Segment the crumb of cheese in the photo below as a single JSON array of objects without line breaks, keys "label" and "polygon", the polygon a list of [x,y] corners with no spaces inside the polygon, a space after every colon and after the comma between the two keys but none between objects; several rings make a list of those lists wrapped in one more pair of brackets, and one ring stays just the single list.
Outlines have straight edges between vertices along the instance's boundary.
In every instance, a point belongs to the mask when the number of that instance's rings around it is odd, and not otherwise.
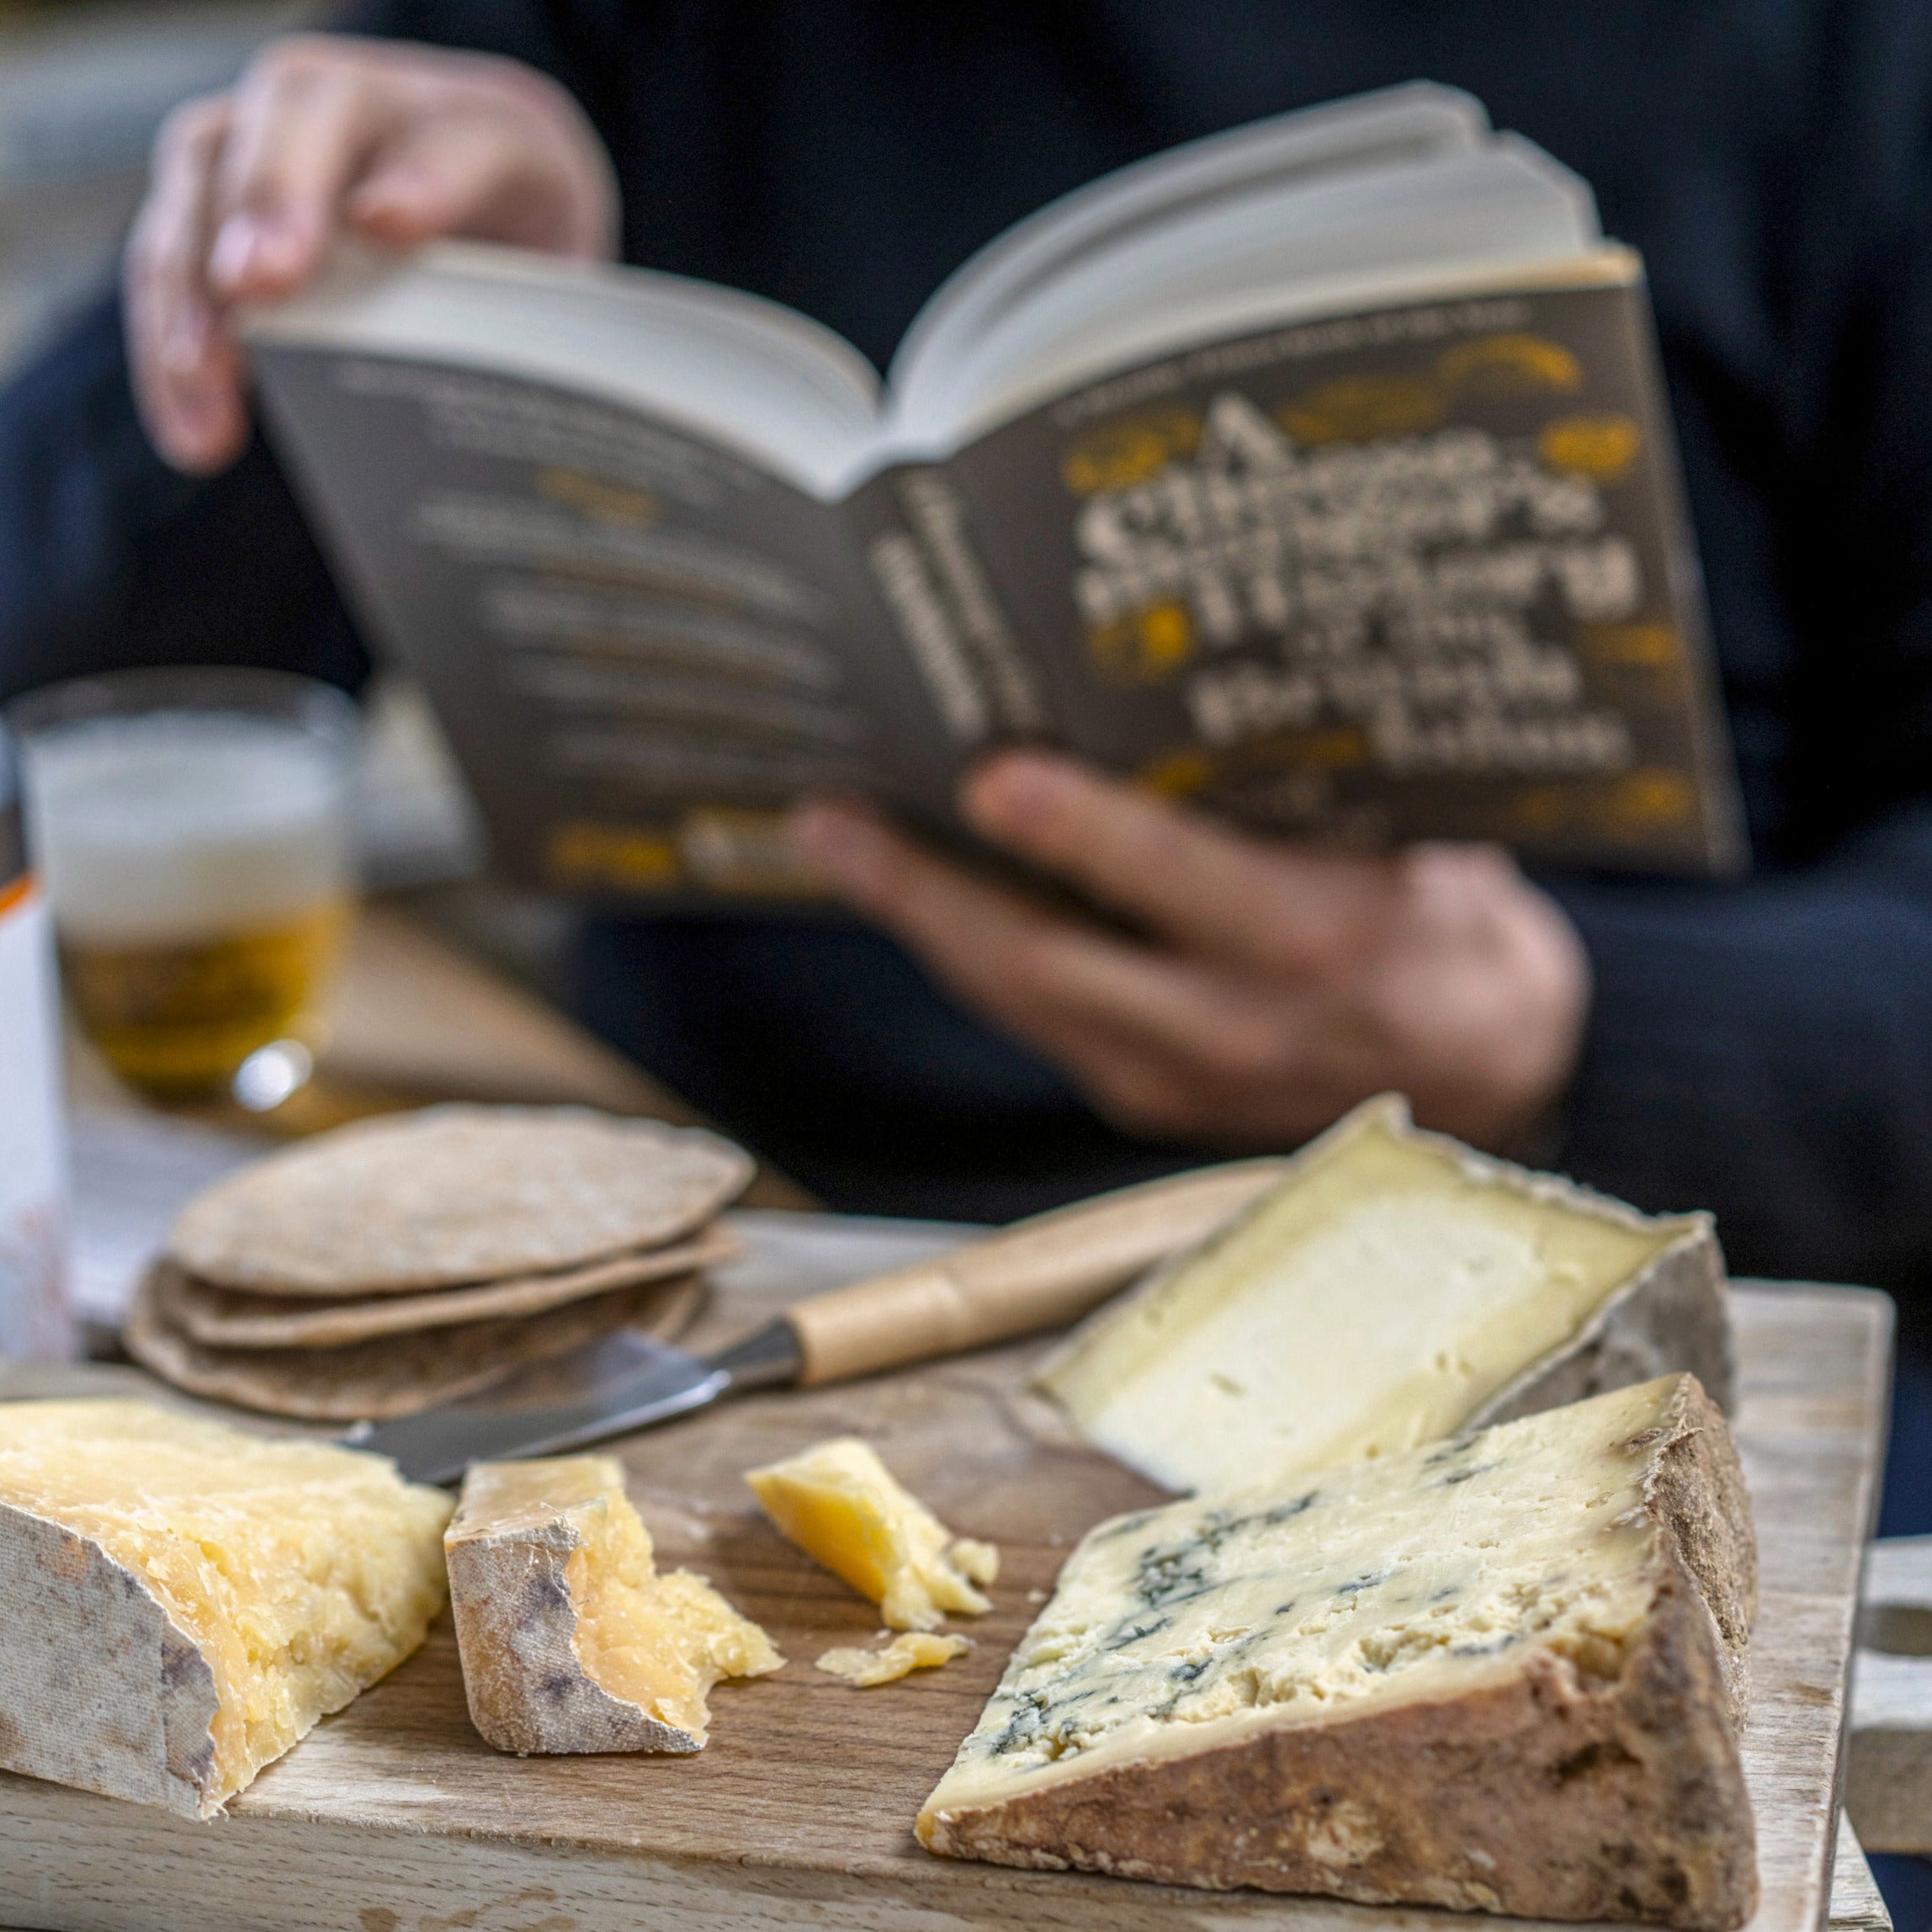
[{"label": "crumb of cheese", "polygon": [[911,1632],[899,1635],[880,1648],[835,1648],[818,1658],[815,1667],[860,1688],[873,1687],[901,1679],[916,1669],[936,1668],[965,1653],[971,1648],[970,1640],[960,1636]]}]

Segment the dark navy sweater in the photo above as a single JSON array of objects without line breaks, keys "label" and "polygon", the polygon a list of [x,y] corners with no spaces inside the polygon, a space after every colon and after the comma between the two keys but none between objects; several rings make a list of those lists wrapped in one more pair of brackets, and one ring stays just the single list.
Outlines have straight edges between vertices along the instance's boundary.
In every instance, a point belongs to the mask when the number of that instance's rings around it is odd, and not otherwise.
[{"label": "dark navy sweater", "polygon": [[[957,10],[847,1],[393,0],[363,12],[369,29],[513,53],[556,72],[581,98],[617,158],[629,259],[746,286],[808,310],[883,362],[923,298],[975,247],[1053,195],[1141,154],[1259,115],[1419,76],[1462,86],[1595,184],[1607,230],[1647,257],[1757,858],[1752,878],[1728,887],[1552,879],[1588,942],[1596,990],[1559,1160],[1579,1176],[1649,1207],[1711,1206],[1738,1270],[1878,1282],[1932,1308],[1932,10],[1907,0],[987,0]],[[589,1020],[838,1206],[1000,1217],[1187,1158],[1116,1136],[1043,1064],[956,1009],[890,943],[854,926],[709,918],[598,924],[583,946],[581,998]],[[131,411],[115,310],[104,304],[0,400],[0,695],[95,666],[172,661],[274,661],[355,683],[367,661],[266,449],[206,483],[172,476],[145,446]]]}]

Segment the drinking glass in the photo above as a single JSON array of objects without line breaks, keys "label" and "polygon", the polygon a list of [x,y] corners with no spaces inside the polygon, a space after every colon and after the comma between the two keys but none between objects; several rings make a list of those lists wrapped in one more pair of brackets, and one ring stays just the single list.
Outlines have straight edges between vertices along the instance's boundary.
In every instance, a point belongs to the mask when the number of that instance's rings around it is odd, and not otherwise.
[{"label": "drinking glass", "polygon": [[181,668],[129,671],[56,685],[15,703],[7,718],[23,746],[29,840],[52,909],[64,989],[82,1029],[125,1082],[164,1103],[228,1096],[258,1112],[281,1104],[309,1078],[353,914],[355,891],[350,816],[356,744],[355,709],[335,689],[289,673]]}]

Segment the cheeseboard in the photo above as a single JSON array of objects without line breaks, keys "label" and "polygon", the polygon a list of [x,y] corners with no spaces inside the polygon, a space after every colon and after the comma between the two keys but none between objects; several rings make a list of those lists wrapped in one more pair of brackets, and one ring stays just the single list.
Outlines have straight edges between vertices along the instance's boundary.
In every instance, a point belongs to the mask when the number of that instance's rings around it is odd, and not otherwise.
[{"label": "cheeseboard", "polygon": [[[630,1490],[666,1563],[700,1568],[772,1635],[792,1663],[778,1675],[717,1692],[712,1744],[699,1758],[506,1758],[471,1729],[447,1621],[416,1657],[295,1748],[208,1826],[32,1780],[0,1776],[0,1923],[48,1929],[335,1928],[359,1932],[588,1932],[649,1923],[763,1927],[960,1926],[1319,1928],[1455,1924],[1441,1914],[1247,1893],[1216,1894],[943,1860],[920,1850],[910,1827],[1075,1540],[1097,1519],[1157,1499],[1150,1485],[1082,1445],[1024,1380],[1049,1342],[1032,1340],[845,1386],[746,1398],[618,1444]],[[1762,1932],[1794,1932],[1825,1923],[1836,1821],[1846,1668],[1882,1433],[1890,1340],[1889,1303],[1864,1290],[1750,1283],[1733,1291],[1742,1387],[1738,1432],[1757,1515],[1765,1591],[1751,1657],[1755,1696],[1744,1752],[1760,1841]],[[970,1626],[978,1647],[958,1662],[876,1690],[859,1691],[810,1667],[820,1650],[869,1637],[877,1613],[778,1537],[743,1485],[742,1471],[844,1433],[866,1436],[956,1531],[999,1543],[1005,1559],[992,1614]],[[737,1216],[748,1245],[690,1343],[707,1349],[751,1328],[804,1293],[939,1252],[965,1229],[772,1214]],[[0,1373],[0,1396],[125,1390],[133,1371],[14,1369]]]}]

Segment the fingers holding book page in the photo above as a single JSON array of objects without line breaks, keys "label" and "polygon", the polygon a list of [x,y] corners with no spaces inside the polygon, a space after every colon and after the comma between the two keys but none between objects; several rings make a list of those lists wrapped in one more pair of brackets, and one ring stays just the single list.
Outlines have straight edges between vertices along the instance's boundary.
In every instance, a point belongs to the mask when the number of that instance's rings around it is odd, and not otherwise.
[{"label": "fingers holding book page", "polygon": [[187,104],[169,118],[157,141],[148,194],[130,235],[123,270],[127,337],[137,399],[147,432],[165,459],[189,473],[213,473],[234,460],[249,433],[240,360],[225,315],[231,302],[277,300],[305,286],[344,232],[396,246],[447,236],[496,242],[583,258],[613,253],[618,202],[611,163],[590,123],[565,91],[534,70],[500,58],[332,34],[301,34],[271,41],[230,91]]},{"label": "fingers holding book page", "polygon": [[1101,1112],[1131,1131],[1230,1149],[1298,1143],[1371,1092],[1399,1088],[1412,1095],[1419,1118],[1499,1152],[1522,1151],[1569,1082],[1588,1000],[1588,969],[1581,942],[1563,913],[1495,847],[1421,845],[1390,856],[1361,856],[1262,840],[1131,788],[1069,759],[1011,753],[983,766],[966,786],[962,807],[975,831],[1132,923],[1131,934],[967,871],[905,837],[861,806],[822,801],[795,813],[791,829],[803,859],[842,896],[909,946],[951,990],[1068,1072]]}]

